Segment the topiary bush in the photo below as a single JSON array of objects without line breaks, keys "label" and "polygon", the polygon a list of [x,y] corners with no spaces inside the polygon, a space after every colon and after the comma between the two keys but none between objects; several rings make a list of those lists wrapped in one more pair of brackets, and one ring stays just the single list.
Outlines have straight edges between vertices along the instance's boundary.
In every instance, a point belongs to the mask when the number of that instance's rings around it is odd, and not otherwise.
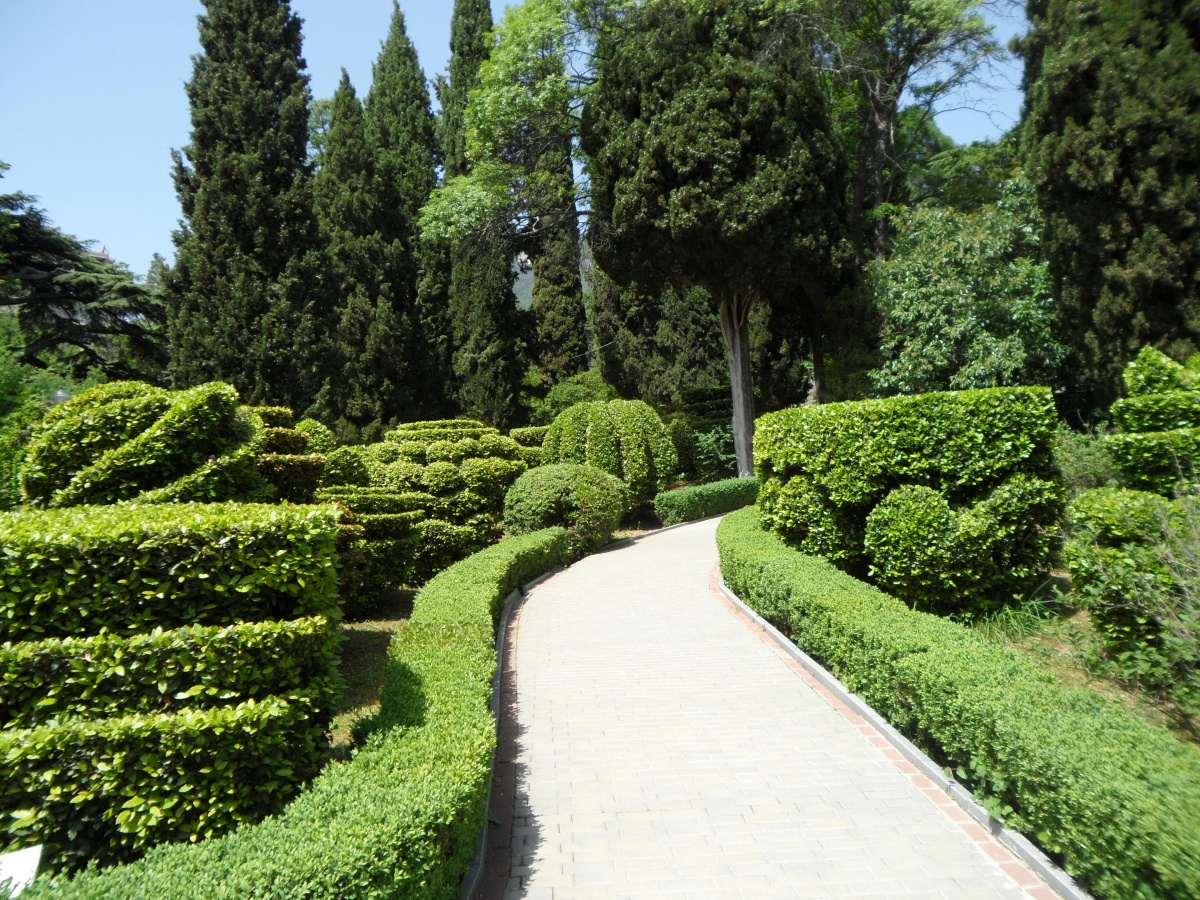
[{"label": "topiary bush", "polygon": [[629,488],[634,505],[648,501],[672,482],[677,474],[678,460],[670,437],[657,414],[643,401],[612,400],[577,404],[560,414],[550,426],[543,440],[542,457],[543,464],[568,463],[587,464],[620,478]]},{"label": "topiary bush", "polygon": [[623,482],[608,473],[591,466],[568,463],[546,465],[527,471],[516,480],[505,497],[504,524],[510,534],[523,534],[549,527],[564,527],[573,546],[580,553],[609,542],[627,508],[629,493]]},{"label": "topiary bush", "polygon": [[957,772],[987,809],[1038,843],[1098,898],[1198,898],[1200,887],[1200,748],[1180,741],[1091,690],[1067,686],[1032,661],[950,620],[922,613],[836,569],[825,560],[796,551],[762,528],[757,510],[746,509],[727,515],[716,531],[722,573],[730,588],[908,737]]},{"label": "topiary bush", "polygon": [[754,503],[758,492],[758,478],[733,478],[707,484],[687,487],[659,493],[655,499],[655,511],[663,525],[669,526],[729,512]]},{"label": "topiary bush", "polygon": [[312,418],[306,418],[295,424],[295,430],[305,436],[307,440],[307,452],[323,454],[331,453],[338,447],[332,431],[322,423]]},{"label": "topiary bush", "polygon": [[1024,595],[1049,568],[1057,547],[1057,525],[1065,502],[1051,455],[1056,418],[1052,393],[1042,388],[995,388],[793,408],[759,418],[755,442],[756,469],[761,483],[758,501],[766,526],[805,552],[822,554],[847,571],[873,577],[902,599],[926,609],[980,611]]}]

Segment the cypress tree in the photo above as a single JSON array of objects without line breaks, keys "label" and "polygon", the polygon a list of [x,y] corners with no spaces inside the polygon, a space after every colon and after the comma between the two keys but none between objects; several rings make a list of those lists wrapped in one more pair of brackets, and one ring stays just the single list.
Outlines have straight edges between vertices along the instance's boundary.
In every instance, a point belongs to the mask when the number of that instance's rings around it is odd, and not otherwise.
[{"label": "cypress tree", "polygon": [[325,373],[329,307],[322,282],[307,156],[309,89],[301,47],[301,23],[286,0],[204,0],[205,12],[198,18],[202,52],[193,58],[193,75],[187,85],[192,127],[189,145],[173,155],[175,185],[185,221],[174,237],[178,251],[169,286],[172,374],[178,387],[220,378],[234,384],[249,403],[282,403],[304,410],[312,399]]},{"label": "cypress tree", "polygon": [[1200,130],[1200,27],[1195,5],[1153,0],[1131,4],[1120,0],[1034,0],[1027,10],[1034,26],[1020,48],[1025,59],[1026,101],[1022,133],[1025,173],[1034,184],[1045,218],[1045,245],[1060,316],[1077,353],[1069,403],[1083,415],[1105,408],[1117,394],[1121,370],[1144,345],[1155,345],[1181,359],[1200,348]]},{"label": "cypress tree", "polygon": [[[453,248],[450,253],[449,311],[454,349],[452,367],[460,405],[467,414],[499,426],[515,424],[520,411],[518,396],[525,369],[523,324],[513,291],[512,248],[505,239],[487,240],[481,238]],[[489,0],[456,0],[451,25],[450,79],[443,96],[442,148],[446,177],[465,174],[470,165],[466,155],[465,112],[469,93],[478,84],[480,67],[489,54],[492,19]]]}]

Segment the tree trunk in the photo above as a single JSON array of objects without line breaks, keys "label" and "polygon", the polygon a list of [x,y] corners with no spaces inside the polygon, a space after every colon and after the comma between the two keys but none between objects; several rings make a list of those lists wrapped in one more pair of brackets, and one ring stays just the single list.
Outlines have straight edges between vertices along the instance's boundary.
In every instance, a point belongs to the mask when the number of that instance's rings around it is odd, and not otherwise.
[{"label": "tree trunk", "polygon": [[820,331],[820,322],[818,321],[816,329],[809,336],[809,340],[813,363],[812,388],[805,401],[805,405],[816,405],[822,403],[825,390],[825,384],[826,380],[823,353],[823,341]]},{"label": "tree trunk", "polygon": [[726,346],[731,385],[733,412],[732,422],[738,477],[753,475],[753,450],[754,412],[749,333],[749,311],[753,304],[753,297],[735,293],[722,299],[720,306],[721,327]]}]

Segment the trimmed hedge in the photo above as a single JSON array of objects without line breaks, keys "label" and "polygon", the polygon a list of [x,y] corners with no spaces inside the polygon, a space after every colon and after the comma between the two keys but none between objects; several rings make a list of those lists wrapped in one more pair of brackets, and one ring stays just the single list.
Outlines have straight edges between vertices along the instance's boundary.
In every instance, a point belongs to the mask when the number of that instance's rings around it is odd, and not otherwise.
[{"label": "trimmed hedge", "polygon": [[850,573],[875,575],[907,603],[984,609],[1023,594],[1049,566],[1057,545],[1055,530],[1065,499],[1054,468],[1052,451],[1056,422],[1053,395],[1045,388],[995,388],[793,408],[760,417],[756,428],[755,457],[760,486],[758,501],[766,526],[805,552],[822,554]]},{"label": "trimmed hedge", "polygon": [[331,507],[217,504],[125,505],[0,514],[0,641],[97,634],[104,628],[121,635],[193,624],[222,625],[240,622],[334,614],[336,597],[335,543],[337,518]]},{"label": "trimmed hedge", "polygon": [[307,418],[296,423],[295,430],[305,436],[307,440],[307,448],[304,452],[327,454],[332,452],[338,447],[332,431],[322,423],[312,418]]},{"label": "trimmed hedge", "polygon": [[1200,426],[1200,391],[1175,391],[1163,393],[1134,396],[1116,401],[1111,408],[1112,420],[1118,431],[1128,433],[1172,431],[1179,429],[1191,429]]},{"label": "trimmed hedge", "polygon": [[83,720],[0,734],[0,833],[10,849],[43,843],[49,870],[77,869],[94,859],[114,862],[130,859],[156,844],[173,841],[196,841],[280,811],[298,789],[318,772],[329,751],[325,728],[303,697],[248,700],[235,707],[100,720]]},{"label": "trimmed hedge", "polygon": [[520,427],[511,429],[508,435],[524,447],[531,448],[541,448],[549,425],[540,426]]},{"label": "trimmed hedge", "polygon": [[49,897],[106,900],[221,898],[308,898],[312,900],[357,900],[361,898],[454,897],[473,856],[477,831],[486,821],[487,788],[495,746],[495,723],[487,707],[495,664],[494,627],[505,597],[515,588],[569,558],[565,532],[559,528],[506,540],[444,570],[417,595],[410,624],[393,638],[381,710],[362,749],[349,762],[333,762],[278,816],[194,846],[162,846],[133,864],[104,871],[88,871],[69,881],[40,879],[24,894],[30,900]]},{"label": "trimmed hedge", "polygon": [[620,478],[629,487],[634,504],[652,500],[657,492],[666,488],[677,475],[678,460],[674,446],[661,420],[651,407],[642,401],[613,400],[580,403],[567,409],[557,417],[546,432],[541,450],[541,459],[544,464],[563,463],[587,464]]},{"label": "trimmed hedge", "polygon": [[65,717],[102,718],[117,708],[123,714],[168,712],[183,709],[234,705],[251,698],[262,699],[270,695],[302,693],[312,699],[324,725],[342,686],[336,671],[337,650],[340,643],[339,623],[322,615],[289,621],[238,624],[226,627],[191,626],[173,631],[158,630],[129,637],[105,634],[87,638],[51,639],[0,645],[0,728],[33,728]]},{"label": "trimmed hedge", "polygon": [[255,462],[257,471],[267,483],[275,489],[276,500],[297,504],[311,504],[321,483],[325,467],[325,457],[317,454],[301,455],[295,454],[267,453],[258,456]]},{"label": "trimmed hedge", "polygon": [[655,499],[655,512],[665,527],[729,512],[754,503],[758,492],[758,481],[756,477],[728,479],[659,493]]},{"label": "trimmed hedge", "polygon": [[629,493],[623,482],[608,473],[590,466],[566,463],[542,466],[528,471],[519,477],[509,490],[505,499],[504,523],[510,534],[521,534],[556,526],[566,528],[572,547],[579,553],[609,542],[629,503]]},{"label": "trimmed hedge", "polygon": [[1200,898],[1200,752],[1088,690],[1065,686],[1036,664],[948,620],[910,610],[903,603],[839,571],[824,560],[795,551],[761,528],[756,509],[727,515],[717,533],[723,575],[732,590],[817,659],[900,730],[957,770],[983,804],[1040,844],[1099,897]]},{"label": "trimmed hedge", "polygon": [[1147,346],[1127,365],[1123,373],[1123,379],[1128,397],[1177,391],[1194,391],[1200,389],[1200,356],[1193,356],[1184,367],[1153,347]]},{"label": "trimmed hedge", "polygon": [[1106,445],[1124,485],[1133,489],[1148,490],[1165,495],[1171,495],[1182,480],[1194,483],[1197,479],[1197,465],[1200,461],[1200,427],[1176,430],[1135,434],[1112,434],[1106,440]]}]

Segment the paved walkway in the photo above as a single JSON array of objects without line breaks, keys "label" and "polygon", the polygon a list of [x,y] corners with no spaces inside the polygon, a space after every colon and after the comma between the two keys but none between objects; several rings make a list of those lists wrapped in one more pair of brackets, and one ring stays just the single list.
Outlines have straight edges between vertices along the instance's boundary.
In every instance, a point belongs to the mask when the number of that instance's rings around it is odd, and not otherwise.
[{"label": "paved walkway", "polygon": [[830,703],[712,589],[716,522],[711,520],[639,539],[634,545],[591,556],[531,590],[516,620],[516,785],[508,898],[833,897],[884,896],[970,898],[1054,897],[1021,864],[948,801],[906,764],[898,764]]}]

